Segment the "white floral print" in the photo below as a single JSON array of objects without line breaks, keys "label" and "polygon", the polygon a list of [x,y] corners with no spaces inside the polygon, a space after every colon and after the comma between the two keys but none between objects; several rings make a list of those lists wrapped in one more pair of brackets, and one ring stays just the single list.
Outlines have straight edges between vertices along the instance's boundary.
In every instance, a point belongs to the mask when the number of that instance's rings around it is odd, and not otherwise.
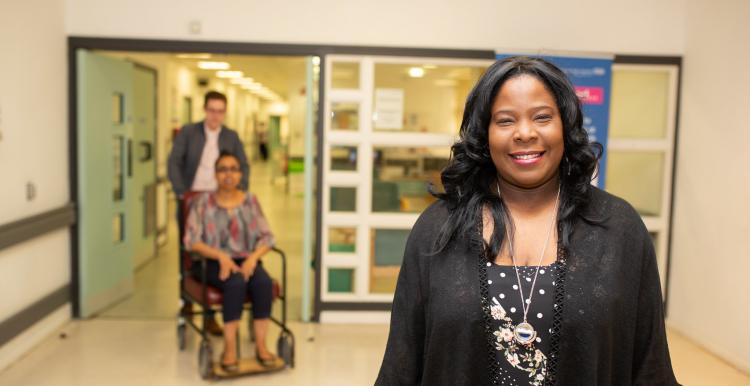
[{"label": "white floral print", "polygon": [[494,333],[496,338],[495,343],[496,350],[503,352],[505,358],[511,366],[524,371],[528,373],[530,385],[535,386],[539,386],[543,384],[547,373],[547,359],[543,352],[535,348],[532,342],[526,345],[517,343],[513,338],[514,336],[513,332],[514,326],[512,321],[505,313],[500,305],[492,305],[491,310],[493,318],[500,321],[501,325]]}]

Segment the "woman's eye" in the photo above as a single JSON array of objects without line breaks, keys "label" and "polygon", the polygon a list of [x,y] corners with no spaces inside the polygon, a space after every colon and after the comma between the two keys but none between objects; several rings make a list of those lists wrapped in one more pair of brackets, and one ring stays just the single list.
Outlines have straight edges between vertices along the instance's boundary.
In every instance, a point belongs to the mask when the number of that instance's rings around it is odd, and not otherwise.
[{"label": "woman's eye", "polygon": [[512,124],[514,122],[510,119],[501,119],[496,122],[496,124],[499,126],[507,126]]},{"label": "woman's eye", "polygon": [[551,115],[540,115],[535,118],[536,120],[545,122],[550,120],[552,119]]}]

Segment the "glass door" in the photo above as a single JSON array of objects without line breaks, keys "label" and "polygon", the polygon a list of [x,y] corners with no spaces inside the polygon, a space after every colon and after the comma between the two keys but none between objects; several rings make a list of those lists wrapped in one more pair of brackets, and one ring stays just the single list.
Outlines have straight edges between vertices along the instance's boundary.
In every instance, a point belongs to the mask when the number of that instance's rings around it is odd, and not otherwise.
[{"label": "glass door", "polygon": [[675,143],[678,67],[673,65],[614,64],[613,69],[609,138],[606,169],[606,190],[625,199],[632,204],[641,215],[652,237],[655,247],[663,291],[666,287],[667,262],[673,175],[673,159]]},{"label": "glass door", "polygon": [[323,154],[321,272],[320,298],[323,304],[342,303],[390,303],[392,299],[407,237],[419,214],[436,200],[427,192],[430,183],[440,190],[440,172],[450,157],[450,147],[457,138],[466,96],[492,60],[443,59],[334,55],[326,57],[325,112]]},{"label": "glass door", "polygon": [[78,89],[78,160],[78,164],[79,242],[80,316],[85,317],[91,316],[132,292],[133,286],[133,247],[130,223],[131,188],[129,175],[132,175],[132,128],[133,64],[123,60],[107,57],[80,49],[77,53]]}]

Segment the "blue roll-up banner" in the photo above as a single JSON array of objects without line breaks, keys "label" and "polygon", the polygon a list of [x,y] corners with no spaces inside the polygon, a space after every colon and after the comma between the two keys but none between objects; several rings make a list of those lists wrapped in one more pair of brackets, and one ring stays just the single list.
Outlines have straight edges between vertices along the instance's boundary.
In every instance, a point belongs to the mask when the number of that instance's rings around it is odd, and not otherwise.
[{"label": "blue roll-up banner", "polygon": [[[565,72],[573,84],[581,102],[584,115],[584,127],[589,134],[590,140],[598,142],[602,145],[604,150],[599,165],[598,176],[593,183],[600,188],[605,189],[605,179],[610,100],[612,59],[539,55],[526,55],[543,58],[555,64]],[[497,53],[496,58],[503,59],[516,54]]]}]

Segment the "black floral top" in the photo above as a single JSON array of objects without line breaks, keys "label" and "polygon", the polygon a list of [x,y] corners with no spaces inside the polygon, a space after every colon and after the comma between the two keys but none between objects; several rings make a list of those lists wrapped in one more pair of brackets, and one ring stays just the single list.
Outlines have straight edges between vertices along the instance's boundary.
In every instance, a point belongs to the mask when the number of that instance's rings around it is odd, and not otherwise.
[{"label": "black floral top", "polygon": [[554,305],[555,272],[557,268],[557,263],[539,267],[539,272],[530,303],[528,302],[537,266],[519,266],[518,271],[525,300],[529,305],[527,316],[527,322],[532,325],[536,333],[536,338],[530,344],[521,344],[514,339],[514,327],[523,321],[523,307],[518,285],[518,279],[514,267],[487,263],[487,279],[496,357],[498,364],[498,384],[514,386],[525,385],[538,386],[543,384],[547,375],[547,358],[549,354]]}]

